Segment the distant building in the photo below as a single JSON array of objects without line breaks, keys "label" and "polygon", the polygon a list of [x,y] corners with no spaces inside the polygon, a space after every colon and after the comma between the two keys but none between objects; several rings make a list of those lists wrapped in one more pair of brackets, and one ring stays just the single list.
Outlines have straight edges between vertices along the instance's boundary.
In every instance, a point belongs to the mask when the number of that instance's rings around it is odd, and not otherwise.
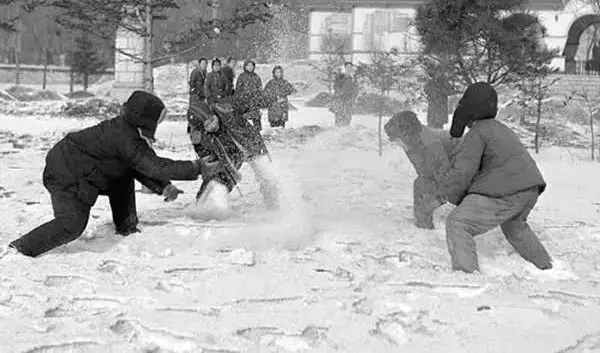
[{"label": "distant building", "polygon": [[[320,24],[326,21],[334,12],[338,18],[347,17],[349,21],[338,20],[335,25],[335,31],[343,32],[341,26],[347,26],[347,32],[351,34],[349,56],[354,61],[368,61],[373,51],[388,50],[394,47],[409,56],[418,51],[419,41],[415,30],[410,25],[410,20],[414,15],[417,7],[425,2],[424,0],[306,0],[305,5],[311,9],[310,30],[311,37],[309,47],[310,57],[315,59],[325,54],[319,45],[322,32]],[[600,17],[588,2],[581,0],[528,0],[529,11],[538,16],[546,31],[543,41],[548,48],[558,49],[560,53],[553,61],[553,65],[563,71],[571,73],[584,73],[595,67],[600,68],[600,64],[589,65],[590,58],[581,58],[580,39],[584,31],[593,24],[600,23]],[[330,19],[328,24],[323,26],[334,28]]]}]

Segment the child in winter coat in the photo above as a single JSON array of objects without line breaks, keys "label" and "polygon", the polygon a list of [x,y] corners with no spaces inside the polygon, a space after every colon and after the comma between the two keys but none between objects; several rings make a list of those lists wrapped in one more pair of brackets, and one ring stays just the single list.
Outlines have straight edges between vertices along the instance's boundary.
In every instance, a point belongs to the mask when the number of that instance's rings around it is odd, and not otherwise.
[{"label": "child in winter coat", "polygon": [[344,65],[344,72],[339,74],[336,78],[334,84],[334,95],[330,104],[330,110],[335,114],[335,126],[350,126],[352,119],[352,112],[354,108],[359,91],[358,79],[354,75],[354,65],[350,62],[346,62]]},{"label": "child in winter coat", "polygon": [[208,63],[207,58],[200,58],[198,61],[198,67],[193,70],[190,76],[189,85],[189,94],[190,98],[189,101],[191,105],[197,101],[206,101],[205,90],[205,83],[207,74],[206,70]]},{"label": "child in winter coat", "polygon": [[443,204],[439,195],[439,184],[435,177],[441,172],[448,170],[450,164],[449,157],[456,147],[459,140],[453,140],[447,131],[433,129],[422,125],[414,112],[405,111],[395,115],[385,124],[384,129],[390,140],[401,145],[416,171],[418,176],[414,181],[413,190],[413,210],[416,227],[434,230],[433,217],[434,210]]},{"label": "child in winter coat", "polygon": [[[239,75],[237,80],[234,94],[237,94],[241,96],[246,96],[251,95],[260,96],[262,93],[262,81],[259,75],[255,71],[255,63],[251,60],[247,60],[244,64],[244,71]],[[259,131],[262,131],[261,117],[261,113],[260,109],[254,109],[245,113],[245,117],[252,122],[252,126]]]},{"label": "child in winter coat", "polygon": [[273,69],[273,78],[266,84],[265,89],[266,93],[277,97],[277,101],[268,108],[268,119],[271,127],[281,127],[285,128],[285,125],[288,120],[289,109],[287,97],[295,92],[295,90],[289,82],[283,78],[283,70],[281,66],[275,66]]},{"label": "child in winter coat", "polygon": [[231,90],[230,84],[227,78],[221,69],[221,61],[218,59],[214,59],[212,62],[212,71],[207,74],[205,81],[205,96],[208,103],[211,104],[218,102],[221,99],[227,96]]},{"label": "child in winter coat", "polygon": [[216,164],[209,172],[202,175],[203,182],[197,195],[198,204],[200,208],[198,216],[207,216],[216,219],[228,217],[228,195],[242,178],[239,170],[244,162],[248,162],[256,175],[267,207],[273,209],[279,206],[278,194],[279,190],[277,181],[270,169],[270,160],[267,148],[260,134],[244,116],[247,112],[267,107],[274,102],[276,98],[262,93],[245,93],[237,91],[235,95],[211,106],[202,102],[189,107],[188,116],[190,136],[196,152],[201,159],[211,165]]},{"label": "child in winter coat", "polygon": [[479,266],[474,237],[499,226],[508,241],[523,258],[543,270],[552,268],[552,259],[536,235],[527,224],[527,219],[539,196],[546,189],[546,184],[535,162],[518,137],[509,127],[495,119],[497,111],[497,94],[493,87],[486,83],[478,82],[468,87],[455,110],[450,131],[453,137],[462,137],[465,127],[469,128],[449,170],[440,177],[443,185],[440,189],[442,198],[457,206],[449,215],[446,222],[446,236],[453,269],[471,273],[479,270]]},{"label": "child in winter coat", "polygon": [[208,171],[200,161],[176,161],[158,157],[150,147],[148,142],[153,140],[158,124],[164,119],[166,112],[164,104],[158,97],[143,91],[135,91],[123,106],[120,115],[113,119],[104,121],[96,125],[67,135],[50,149],[46,157],[46,164],[43,174],[43,184],[50,193],[55,218],[13,241],[5,252],[19,253],[31,257],[35,257],[78,238],[86,228],[91,209],[100,195],[108,196],[117,233],[125,236],[138,232],[134,180],[138,181],[169,201],[176,199],[180,191],[171,184],[169,180],[197,180],[199,173]]}]

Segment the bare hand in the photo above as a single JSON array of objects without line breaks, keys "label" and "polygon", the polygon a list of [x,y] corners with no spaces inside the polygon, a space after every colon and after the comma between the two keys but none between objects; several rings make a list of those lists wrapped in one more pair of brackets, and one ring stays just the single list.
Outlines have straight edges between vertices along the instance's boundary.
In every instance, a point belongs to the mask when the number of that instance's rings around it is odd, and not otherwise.
[{"label": "bare hand", "polygon": [[204,127],[205,131],[210,132],[214,132],[218,131],[220,126],[218,117],[215,115],[213,115],[207,119],[204,123]]},{"label": "bare hand", "polygon": [[177,199],[179,194],[183,193],[184,192],[178,189],[174,186],[175,185],[169,184],[163,190],[162,196],[165,196],[164,201],[169,202],[173,201]]}]

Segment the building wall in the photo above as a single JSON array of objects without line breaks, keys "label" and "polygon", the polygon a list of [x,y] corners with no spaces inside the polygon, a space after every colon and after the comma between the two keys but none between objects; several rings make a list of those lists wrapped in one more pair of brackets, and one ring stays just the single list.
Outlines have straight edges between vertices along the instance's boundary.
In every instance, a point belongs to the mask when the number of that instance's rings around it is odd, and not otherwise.
[{"label": "building wall", "polygon": [[[144,90],[144,68],[142,63],[120,53],[115,50],[115,78],[113,88],[113,97],[122,100],[126,100],[133,90]],[[145,44],[144,38],[132,32],[122,29],[118,29],[116,39],[116,47],[139,57],[142,57]]]},{"label": "building wall", "polygon": [[[419,43],[418,36],[414,27],[406,25],[406,20],[414,16],[417,4],[413,3],[398,3],[393,7],[380,8],[354,7],[342,16],[349,16],[352,38],[352,51],[351,59],[356,62],[360,61],[368,62],[372,52],[376,50],[388,50],[395,47],[407,55],[418,53]],[[577,19],[585,15],[594,13],[593,8],[580,0],[571,0],[562,9],[555,6],[539,6],[531,12],[537,16],[546,28],[545,44],[552,49],[558,49],[559,55],[553,60],[552,65],[564,71],[567,65],[563,53],[571,26]],[[323,54],[318,45],[323,32],[320,26],[322,19],[333,14],[330,12],[319,12],[311,15],[311,32],[310,59],[319,59]]]}]

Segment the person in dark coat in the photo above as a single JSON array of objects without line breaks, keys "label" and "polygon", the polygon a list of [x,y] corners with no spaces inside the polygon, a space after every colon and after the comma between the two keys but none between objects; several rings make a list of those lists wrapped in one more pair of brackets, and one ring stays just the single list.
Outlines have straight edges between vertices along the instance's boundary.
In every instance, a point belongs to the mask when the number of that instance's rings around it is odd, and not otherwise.
[{"label": "person in dark coat", "polygon": [[446,236],[453,269],[471,273],[479,269],[474,237],[499,226],[508,241],[523,258],[543,270],[552,268],[552,259],[536,235],[527,223],[527,219],[539,196],[546,188],[546,184],[534,160],[516,134],[506,125],[495,119],[497,112],[497,94],[493,87],[486,83],[480,82],[469,86],[462,97],[454,113],[450,132],[453,137],[461,137],[468,125],[469,131],[465,136],[449,170],[443,173],[439,178],[442,182],[441,195],[444,199],[457,206],[449,215],[446,222]]},{"label": "person in dark coat", "polygon": [[282,67],[278,65],[273,68],[273,77],[265,86],[265,92],[273,96],[277,97],[277,101],[268,107],[268,119],[271,127],[285,127],[287,120],[288,122],[289,113],[288,96],[294,93],[295,91],[294,87],[283,77],[283,71]]},{"label": "person in dark coat", "polygon": [[191,74],[189,83],[190,91],[189,93],[190,97],[189,101],[192,105],[197,101],[206,101],[205,90],[205,84],[207,73],[207,68],[208,62],[206,58],[202,58],[198,60],[198,67],[193,70]]},{"label": "person in dark coat", "polygon": [[229,90],[226,94],[227,96],[231,96],[234,92],[233,88],[234,86],[235,72],[236,61],[234,57],[228,57],[225,61],[223,67],[222,66],[222,71],[228,82],[229,86]]},{"label": "person in dark coat", "polygon": [[230,90],[229,82],[221,70],[221,61],[218,59],[214,59],[212,63],[212,72],[209,73],[206,78],[205,89],[205,95],[209,104],[212,104],[217,102],[221,99],[227,96],[227,94]]},{"label": "person in dark coat", "polygon": [[415,220],[415,225],[419,228],[434,229],[433,218],[434,211],[444,203],[440,196],[440,186],[436,176],[450,168],[450,159],[460,140],[461,139],[452,139],[447,131],[435,129],[423,125],[418,119],[416,114],[411,111],[404,111],[393,116],[384,126],[384,130],[391,141],[400,145],[404,150],[407,156],[414,167],[418,175],[413,184],[413,212]]},{"label": "person in dark coat", "polygon": [[[254,72],[255,68],[255,64],[251,59],[244,62],[244,72],[239,75],[236,83],[235,92],[243,96],[250,95],[260,95],[262,91],[262,81],[259,75]],[[254,109],[245,114],[245,117],[251,121],[253,126],[259,131],[262,131],[261,117],[261,113],[259,109]]]},{"label": "person in dark coat", "polygon": [[336,78],[334,84],[334,94],[330,108],[330,109],[335,115],[335,126],[350,126],[352,118],[352,113],[359,91],[358,83],[354,75],[354,67],[352,63],[346,62],[344,65],[344,72],[339,74]]},{"label": "person in dark coat", "polygon": [[154,140],[157,126],[167,113],[163,103],[158,97],[143,91],[135,91],[124,104],[118,117],[67,135],[50,149],[46,157],[46,164],[43,174],[43,184],[50,193],[55,218],[10,243],[10,249],[26,256],[35,257],[78,238],[86,228],[91,209],[100,194],[108,196],[117,233],[124,236],[138,232],[134,180],[138,181],[169,201],[175,200],[180,192],[169,180],[196,180],[204,168],[202,163],[191,161],[176,161],[158,157],[150,147],[148,142]]},{"label": "person in dark coat", "polygon": [[242,93],[238,91],[235,95],[222,100],[212,106],[201,102],[188,108],[188,119],[192,143],[196,152],[201,159],[212,165],[216,165],[211,171],[202,175],[202,184],[197,195],[198,203],[208,207],[213,215],[227,214],[228,202],[228,195],[241,179],[240,169],[243,163],[247,162],[256,174],[267,207],[272,209],[278,207],[278,184],[269,167],[270,160],[268,150],[258,130],[254,129],[251,124],[244,116],[248,111],[264,108],[276,101],[276,97],[261,93]]}]

